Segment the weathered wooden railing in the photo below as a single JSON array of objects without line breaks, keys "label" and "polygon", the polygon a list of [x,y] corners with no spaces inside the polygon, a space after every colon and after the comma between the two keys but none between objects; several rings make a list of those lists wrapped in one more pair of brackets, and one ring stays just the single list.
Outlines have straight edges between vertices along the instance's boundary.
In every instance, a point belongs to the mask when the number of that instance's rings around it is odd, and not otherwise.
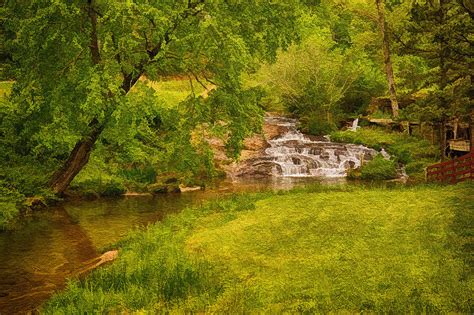
[{"label": "weathered wooden railing", "polygon": [[474,149],[469,153],[467,154],[449,161],[436,164],[427,167],[427,181],[434,181],[445,182],[455,184],[455,183],[467,180],[474,180]]}]

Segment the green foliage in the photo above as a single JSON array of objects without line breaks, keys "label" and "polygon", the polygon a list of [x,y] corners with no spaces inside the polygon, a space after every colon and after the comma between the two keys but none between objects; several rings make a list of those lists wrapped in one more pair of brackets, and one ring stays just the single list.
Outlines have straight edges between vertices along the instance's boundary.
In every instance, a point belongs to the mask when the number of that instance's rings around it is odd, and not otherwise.
[{"label": "green foliage", "polygon": [[13,83],[12,81],[0,81],[0,99],[3,98],[8,98],[6,97],[10,94]]},{"label": "green foliage", "polygon": [[379,154],[372,160],[365,164],[361,166],[360,173],[361,171],[360,178],[362,179],[369,180],[385,180],[397,178],[396,161],[384,159],[382,155]]},{"label": "green foliage", "polygon": [[435,3],[428,1],[407,2],[395,6],[391,18],[392,28],[397,37],[394,43],[395,51],[401,56],[397,58],[399,82],[404,91],[412,93],[416,91],[423,91],[423,95],[419,95],[417,102],[404,112],[407,118],[423,121],[441,121],[450,117],[465,117],[473,108],[471,79],[472,75],[471,64],[473,55],[472,50],[472,40],[465,34],[472,34],[474,27],[472,9],[463,1],[442,1]]},{"label": "green foliage", "polygon": [[423,171],[420,167],[420,161],[425,167],[431,164],[436,163],[438,159],[438,148],[427,141],[416,137],[396,132],[389,132],[380,128],[362,128],[354,132],[349,130],[345,131],[338,131],[331,134],[331,140],[338,142],[345,142],[365,145],[380,151],[383,148],[394,157],[396,161],[401,163],[406,164],[406,170],[408,175],[420,179]]},{"label": "green foliage", "polygon": [[385,188],[327,187],[316,186],[299,191],[236,196],[211,202],[199,208],[188,209],[150,227],[145,231],[134,232],[118,244],[120,248],[118,260],[83,279],[69,283],[66,291],[56,294],[43,308],[43,313],[144,312],[211,312],[215,313],[236,312],[276,313],[287,312],[392,312],[396,313],[419,312],[472,312],[469,266],[464,263],[471,253],[466,245],[471,230],[469,217],[472,213],[474,186],[466,183],[448,187],[430,186],[405,187],[390,189]]},{"label": "green foliage", "polygon": [[1,180],[0,181],[0,230],[6,229],[10,225],[14,218],[18,215],[20,206],[24,199],[24,195],[9,187],[7,183]]},{"label": "green foliage", "polygon": [[86,196],[104,196],[102,197],[120,196],[122,195],[127,191],[123,183],[120,179],[114,178],[110,178],[104,179],[101,177],[98,178],[90,179],[75,182],[71,185],[71,189],[78,191],[82,194]]},{"label": "green foliage", "polygon": [[[34,0],[27,3],[8,1],[3,9],[1,30],[13,35],[7,38],[6,46],[15,63],[15,80],[7,111],[1,111],[0,130],[7,140],[1,145],[22,152],[21,156],[39,157],[64,162],[76,144],[94,131],[100,131],[99,143],[112,152],[103,155],[103,159],[121,165],[135,162],[156,165],[164,161],[171,171],[188,169],[193,175],[211,169],[211,156],[198,140],[193,144],[193,131],[206,123],[208,129],[225,128],[228,153],[234,157],[238,156],[244,138],[259,129],[263,114],[258,103],[261,96],[257,89],[243,88],[241,77],[243,73],[256,70],[256,61],[273,61],[278,48],[285,48],[299,35],[294,32],[299,8],[298,1],[263,3],[233,3],[190,1],[123,2],[119,1],[57,2]],[[212,84],[218,88],[205,99],[199,95],[203,87]],[[169,84],[161,80],[176,75],[193,79]],[[147,85],[143,78],[156,82]],[[191,84],[191,91],[184,86]]]},{"label": "green foliage", "polygon": [[[284,105],[288,111],[299,116],[302,120],[303,128],[307,130],[315,128],[314,123],[310,128],[305,122],[315,122],[315,117],[319,116],[321,121],[327,121],[319,129],[328,130],[330,125],[336,125],[350,115],[364,111],[373,96],[383,92],[386,88],[383,74],[377,60],[373,60],[374,52],[372,48],[367,42],[367,34],[374,36],[374,25],[360,17],[357,12],[360,8],[354,8],[351,4],[337,5],[330,3],[323,3],[318,5],[310,12],[302,15],[300,20],[303,38],[300,44],[290,47],[288,51],[279,53],[276,64],[264,66],[257,75],[256,81],[266,90],[269,95],[267,99]],[[273,107],[273,103],[268,106]]]},{"label": "green foliage", "polygon": [[301,119],[302,131],[308,134],[315,135],[325,135],[329,134],[337,129],[337,126],[332,122],[327,121],[324,116],[322,117],[315,113],[313,113],[307,117],[306,116]]}]

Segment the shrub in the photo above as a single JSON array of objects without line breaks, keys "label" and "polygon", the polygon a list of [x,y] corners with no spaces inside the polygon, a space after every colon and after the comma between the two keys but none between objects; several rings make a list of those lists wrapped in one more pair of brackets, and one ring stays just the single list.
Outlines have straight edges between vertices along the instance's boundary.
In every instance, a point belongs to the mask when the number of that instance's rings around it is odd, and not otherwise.
[{"label": "shrub", "polygon": [[9,223],[18,215],[19,211],[19,207],[23,200],[24,200],[24,196],[15,190],[10,189],[2,185],[4,183],[0,181],[0,230],[7,228]]},{"label": "shrub", "polygon": [[108,182],[102,185],[102,186],[99,192],[101,196],[119,196],[123,195],[126,191],[124,184],[120,181],[113,179]]},{"label": "shrub", "polygon": [[394,160],[388,160],[384,159],[382,155],[377,155],[375,158],[360,168],[360,179],[370,179],[383,180],[392,179],[396,178],[397,174],[396,166]]},{"label": "shrub", "polygon": [[301,119],[303,133],[304,132],[313,135],[326,135],[332,132],[337,129],[336,124],[329,122],[318,114],[313,114],[308,117]]},{"label": "shrub", "polygon": [[111,177],[105,178],[98,178],[88,179],[81,181],[75,182],[70,186],[73,190],[77,191],[85,196],[118,196],[123,195],[126,191],[124,184],[118,179]]}]

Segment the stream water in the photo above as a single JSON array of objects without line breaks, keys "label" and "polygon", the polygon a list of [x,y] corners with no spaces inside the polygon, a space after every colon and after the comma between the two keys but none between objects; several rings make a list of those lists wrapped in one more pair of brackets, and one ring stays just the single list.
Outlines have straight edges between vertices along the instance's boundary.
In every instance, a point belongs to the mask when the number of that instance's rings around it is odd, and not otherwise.
[{"label": "stream water", "polygon": [[99,256],[102,250],[117,241],[133,228],[142,227],[162,219],[167,215],[189,206],[198,205],[204,201],[238,191],[255,191],[267,189],[287,189],[310,182],[322,181],[328,184],[344,181],[343,177],[347,168],[356,167],[364,160],[370,159],[378,152],[361,146],[331,143],[327,138],[314,138],[301,134],[296,128],[297,120],[281,117],[266,117],[266,123],[282,127],[283,132],[277,137],[268,141],[268,147],[262,156],[251,161],[248,168],[265,166],[268,171],[266,178],[243,178],[220,182],[216,187],[202,191],[154,196],[133,196],[111,199],[69,201],[44,211],[36,212],[22,220],[21,226],[14,230],[0,233],[0,314],[28,313],[35,310],[56,291],[64,287],[67,279],[75,276]]}]

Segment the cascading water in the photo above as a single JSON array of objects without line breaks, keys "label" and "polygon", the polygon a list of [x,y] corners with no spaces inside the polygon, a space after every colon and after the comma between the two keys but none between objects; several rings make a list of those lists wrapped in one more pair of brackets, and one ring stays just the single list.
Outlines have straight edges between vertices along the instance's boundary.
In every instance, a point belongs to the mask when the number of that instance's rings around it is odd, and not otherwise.
[{"label": "cascading water", "polygon": [[266,124],[277,126],[283,131],[280,135],[272,139],[268,140],[269,147],[265,149],[265,154],[260,157],[252,159],[247,165],[247,170],[240,175],[255,174],[270,176],[293,177],[344,177],[349,168],[357,168],[365,161],[373,159],[378,153],[377,151],[360,145],[336,143],[332,142],[326,137],[317,137],[305,135],[298,131],[297,126],[298,120],[279,116],[269,116],[264,119]]}]

